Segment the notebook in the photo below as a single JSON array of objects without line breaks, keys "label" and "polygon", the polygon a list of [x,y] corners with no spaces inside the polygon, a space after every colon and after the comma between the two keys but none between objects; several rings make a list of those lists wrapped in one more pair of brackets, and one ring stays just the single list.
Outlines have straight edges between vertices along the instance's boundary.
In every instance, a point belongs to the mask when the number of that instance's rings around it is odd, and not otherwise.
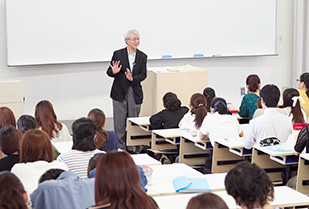
[{"label": "notebook", "polygon": [[205,192],[210,191],[210,189],[207,180],[203,178],[189,178],[185,176],[179,176],[173,180],[173,184],[176,191],[177,192]]}]

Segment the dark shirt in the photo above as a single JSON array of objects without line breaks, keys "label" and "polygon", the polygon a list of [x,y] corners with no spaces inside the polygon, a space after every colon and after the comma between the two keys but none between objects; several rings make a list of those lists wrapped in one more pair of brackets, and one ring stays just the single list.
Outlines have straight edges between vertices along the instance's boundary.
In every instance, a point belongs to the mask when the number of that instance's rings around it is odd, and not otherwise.
[{"label": "dark shirt", "polygon": [[118,144],[117,137],[114,131],[106,131],[108,132],[108,136],[109,136],[107,141],[105,145],[99,149],[102,151],[105,151],[106,152],[114,150],[118,150]]},{"label": "dark shirt", "polygon": [[19,163],[19,155],[8,155],[8,156],[1,159],[0,162],[0,172],[3,171],[10,171],[13,166],[17,163]]},{"label": "dark shirt", "polygon": [[304,149],[306,146],[306,153],[309,153],[309,129],[308,125],[304,127],[303,127],[299,133],[297,139],[296,143],[294,147],[294,150],[297,152],[301,153]]},{"label": "dark shirt", "polygon": [[154,129],[160,129],[177,128],[180,121],[183,117],[188,111],[190,109],[186,108],[188,107],[182,106],[177,111],[163,110],[150,117],[151,128]]}]

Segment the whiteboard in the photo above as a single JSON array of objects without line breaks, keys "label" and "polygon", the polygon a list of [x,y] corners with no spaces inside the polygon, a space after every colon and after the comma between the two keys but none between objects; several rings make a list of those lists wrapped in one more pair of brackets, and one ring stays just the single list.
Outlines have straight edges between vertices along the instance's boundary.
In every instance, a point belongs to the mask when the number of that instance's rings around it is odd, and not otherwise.
[{"label": "whiteboard", "polygon": [[174,58],[188,58],[201,55],[205,57],[218,56],[235,56],[268,55],[276,54],[276,0],[151,0],[60,0],[5,0],[6,18],[7,62],[9,66],[64,63],[97,62],[110,60],[114,50],[125,47],[124,34],[130,29],[135,29],[139,31],[141,36],[141,42],[139,49],[145,52],[149,59],[161,59],[165,54]]}]

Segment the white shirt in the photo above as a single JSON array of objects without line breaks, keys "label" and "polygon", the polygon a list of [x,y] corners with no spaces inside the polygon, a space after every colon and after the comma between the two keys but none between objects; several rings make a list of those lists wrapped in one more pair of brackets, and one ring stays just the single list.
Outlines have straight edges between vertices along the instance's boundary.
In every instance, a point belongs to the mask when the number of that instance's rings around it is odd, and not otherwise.
[{"label": "white shirt", "polygon": [[135,64],[136,52],[136,50],[134,54],[130,54],[129,51],[128,47],[127,49],[128,53],[128,58],[131,71],[131,73],[133,73],[133,69]]},{"label": "white shirt", "polygon": [[[58,130],[58,136],[53,138],[52,137],[52,142],[59,142],[68,141],[72,141],[72,138],[70,134],[66,125],[62,123],[61,122],[62,126],[62,129],[60,130]],[[54,131],[54,135],[56,136],[56,134]]]},{"label": "white shirt", "polygon": [[217,112],[216,112],[212,114],[207,114],[203,121],[203,122],[200,128],[200,132],[204,135],[208,135],[210,141],[212,145],[213,147],[214,145],[214,140],[220,138],[234,138],[239,137],[240,132],[241,134],[241,129],[238,121],[237,118],[232,115],[222,115]]},{"label": "white shirt", "polygon": [[280,141],[281,142],[286,142],[290,133],[292,133],[292,122],[290,118],[289,117],[279,113],[276,108],[268,108],[264,110],[264,114],[258,117],[253,119],[249,122],[249,126],[246,133],[244,143],[244,147],[248,149],[250,149],[255,145],[253,144],[257,144],[259,145],[261,140],[262,140],[269,137],[277,137]]},{"label": "white shirt", "polygon": [[50,169],[55,168],[66,170],[68,170],[68,169],[67,165],[62,162],[52,161],[54,162],[40,161],[36,161],[34,162],[22,163],[18,163],[13,166],[11,170],[11,172],[15,174],[20,180],[24,186],[29,196],[38,186],[38,181],[42,174],[46,172],[46,171]]},{"label": "white shirt", "polygon": [[57,157],[57,161],[63,162],[68,166],[69,170],[73,171],[75,173],[81,178],[86,178],[88,177],[87,172],[89,160],[97,153],[106,153],[103,151],[101,151],[97,149],[92,151],[87,151],[69,150],[68,152],[61,154]]},{"label": "white shirt", "polygon": [[183,117],[180,122],[180,127],[178,127],[182,130],[197,131],[198,131],[195,126],[195,121],[194,123],[195,118],[195,114],[192,114],[190,111],[186,113]]}]

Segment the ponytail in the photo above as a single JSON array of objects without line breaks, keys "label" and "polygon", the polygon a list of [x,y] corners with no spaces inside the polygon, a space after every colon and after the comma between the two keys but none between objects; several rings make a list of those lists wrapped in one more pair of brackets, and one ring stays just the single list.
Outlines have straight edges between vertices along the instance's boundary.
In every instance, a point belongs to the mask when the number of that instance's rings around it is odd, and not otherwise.
[{"label": "ponytail", "polygon": [[98,129],[94,138],[94,142],[96,146],[97,149],[99,149],[104,146],[105,146],[109,138],[109,135],[107,131],[102,128],[101,128],[99,129]]},{"label": "ponytail", "polygon": [[206,99],[203,94],[197,93],[196,93],[192,95],[190,101],[190,105],[192,106],[191,113],[195,115],[195,119],[194,120],[196,129],[199,129],[201,126],[204,118],[207,114],[207,108],[206,110],[207,103]]}]

